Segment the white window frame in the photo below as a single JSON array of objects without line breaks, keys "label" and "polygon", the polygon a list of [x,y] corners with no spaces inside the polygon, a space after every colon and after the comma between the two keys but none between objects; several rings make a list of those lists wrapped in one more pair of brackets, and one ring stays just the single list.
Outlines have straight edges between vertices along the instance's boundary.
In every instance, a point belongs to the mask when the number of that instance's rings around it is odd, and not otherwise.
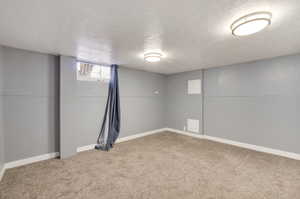
[{"label": "white window frame", "polygon": [[86,81],[93,82],[98,81],[102,82],[107,83],[110,81],[111,76],[110,71],[110,67],[108,66],[97,64],[88,63],[83,61],[77,61],[76,64],[76,77],[77,81]]}]

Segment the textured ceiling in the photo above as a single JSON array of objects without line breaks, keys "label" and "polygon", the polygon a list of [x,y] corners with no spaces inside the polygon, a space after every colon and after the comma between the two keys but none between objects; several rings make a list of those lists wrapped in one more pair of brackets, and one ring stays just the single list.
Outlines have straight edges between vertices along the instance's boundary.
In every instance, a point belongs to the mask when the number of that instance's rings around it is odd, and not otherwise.
[{"label": "textured ceiling", "polygon": [[[79,59],[100,63],[110,64],[114,63],[129,67],[166,74],[237,63],[255,60],[300,52],[300,5],[299,0],[191,0],[187,1],[179,0],[84,0],[1,0],[0,13],[0,44],[13,47],[48,53],[75,56]],[[273,15],[272,25],[262,32],[251,36],[238,38],[231,35],[230,28],[232,21],[241,16],[256,11],[270,11]],[[145,50],[161,48],[165,52],[166,58],[158,63],[146,63],[141,56]]]}]

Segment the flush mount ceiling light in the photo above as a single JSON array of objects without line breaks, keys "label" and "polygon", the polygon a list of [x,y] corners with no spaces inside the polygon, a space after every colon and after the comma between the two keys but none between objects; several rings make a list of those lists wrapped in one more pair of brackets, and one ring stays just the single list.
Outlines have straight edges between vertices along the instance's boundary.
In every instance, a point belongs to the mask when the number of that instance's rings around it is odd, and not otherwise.
[{"label": "flush mount ceiling light", "polygon": [[272,23],[271,22],[272,14],[269,12],[256,12],[244,16],[240,18],[233,22],[231,26],[232,34],[236,36],[244,36],[253,34],[258,32],[262,30]]},{"label": "flush mount ceiling light", "polygon": [[162,56],[163,58],[163,53],[160,51],[148,51],[150,52],[145,52],[144,55],[144,60],[146,60],[148,62],[157,62],[161,61]]}]

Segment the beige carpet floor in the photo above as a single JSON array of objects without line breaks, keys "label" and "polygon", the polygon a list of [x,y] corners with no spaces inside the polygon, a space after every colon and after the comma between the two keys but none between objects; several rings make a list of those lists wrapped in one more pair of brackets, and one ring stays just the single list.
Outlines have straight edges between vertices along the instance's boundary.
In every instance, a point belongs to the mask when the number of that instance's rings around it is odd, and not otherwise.
[{"label": "beige carpet floor", "polygon": [[0,199],[7,199],[103,199],[161,199],[165,198],[174,199],[300,199],[300,161],[293,160],[272,155],[252,151],[205,140],[201,140],[168,132],[166,132],[118,144],[109,152],[87,151],[65,160],[54,159],[7,170],[0,185]]}]

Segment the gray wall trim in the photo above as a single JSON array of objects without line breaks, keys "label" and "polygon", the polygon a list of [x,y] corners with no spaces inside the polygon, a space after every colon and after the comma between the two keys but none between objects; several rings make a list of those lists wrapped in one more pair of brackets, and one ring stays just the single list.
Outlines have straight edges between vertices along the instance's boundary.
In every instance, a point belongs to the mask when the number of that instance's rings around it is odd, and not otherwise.
[{"label": "gray wall trim", "polygon": [[204,91],[205,84],[204,86],[205,82],[204,70],[201,70],[201,75],[202,87],[201,89],[202,91],[201,94],[202,92],[201,97],[202,101],[201,106],[202,111],[201,112],[202,118],[201,123],[202,129],[201,127],[202,135],[206,134],[205,133],[205,120],[204,122],[205,117],[204,112],[205,114],[205,105],[204,107],[205,101],[205,89]]},{"label": "gray wall trim", "polygon": [[[5,157],[4,134],[4,122],[3,103],[3,97],[4,96],[0,95],[0,172],[1,172],[4,166],[5,161]],[[3,49],[0,45],[0,91],[3,90],[3,84],[4,86],[3,78],[4,74],[3,73]],[[1,175],[0,177],[1,179]]]}]

